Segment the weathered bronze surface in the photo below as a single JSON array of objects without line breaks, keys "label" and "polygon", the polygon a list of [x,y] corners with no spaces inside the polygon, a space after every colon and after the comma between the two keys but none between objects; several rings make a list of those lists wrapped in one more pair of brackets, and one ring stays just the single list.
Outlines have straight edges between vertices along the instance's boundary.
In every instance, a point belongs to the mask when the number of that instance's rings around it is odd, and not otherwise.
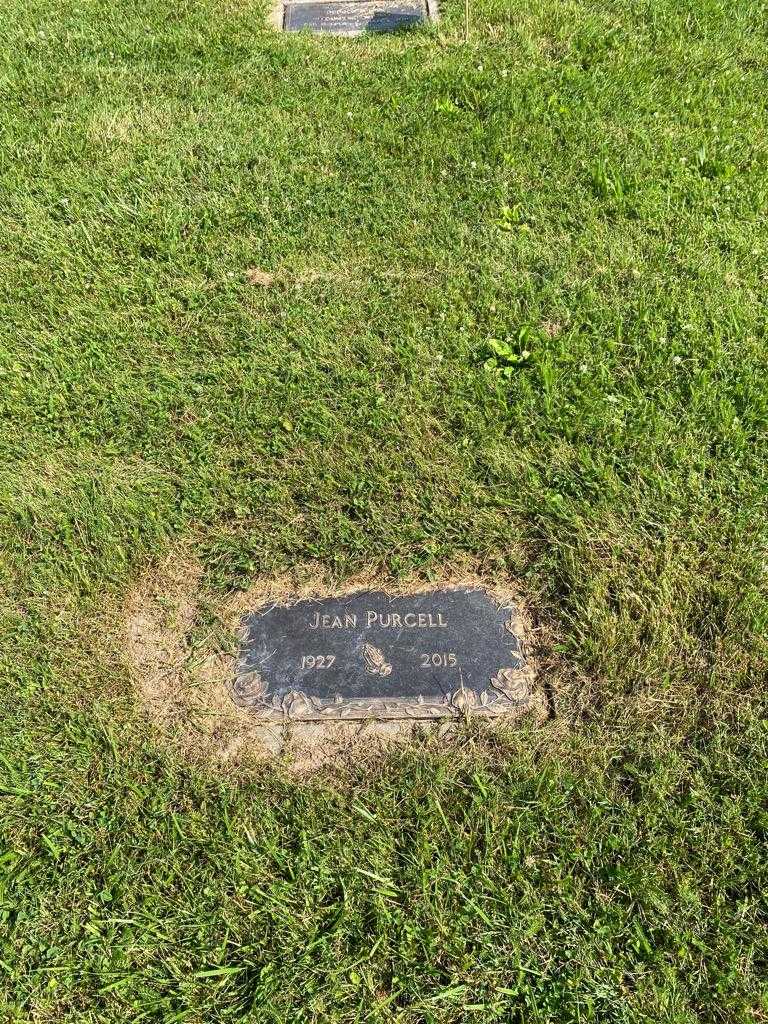
[{"label": "weathered bronze surface", "polygon": [[270,606],[244,616],[243,639],[233,691],[235,702],[265,719],[327,720],[342,719],[451,718],[465,713],[493,716],[519,711],[529,703],[535,674],[523,657],[520,620],[514,605],[501,605],[482,589],[456,588],[392,596],[376,590]]},{"label": "weathered bronze surface", "polygon": [[289,2],[284,5],[283,27],[285,31],[297,31],[304,29],[319,33],[343,35],[356,35],[366,32],[389,32],[411,26],[427,18],[427,6],[418,0],[381,0],[374,2],[367,0],[317,0],[317,2]]}]

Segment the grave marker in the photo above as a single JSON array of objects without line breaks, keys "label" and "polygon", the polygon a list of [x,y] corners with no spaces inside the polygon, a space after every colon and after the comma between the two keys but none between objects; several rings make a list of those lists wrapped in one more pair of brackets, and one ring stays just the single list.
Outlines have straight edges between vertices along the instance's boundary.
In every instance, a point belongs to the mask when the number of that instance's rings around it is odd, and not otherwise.
[{"label": "grave marker", "polygon": [[236,703],[264,719],[328,720],[453,718],[467,713],[493,717],[518,711],[529,705],[535,674],[523,656],[520,620],[514,605],[501,605],[483,589],[430,589],[408,595],[392,596],[380,591],[364,591],[337,597],[301,600],[289,605],[272,605],[243,617],[243,641],[232,691]]},{"label": "grave marker", "polygon": [[316,33],[353,36],[368,32],[391,32],[410,27],[436,16],[432,0],[289,0],[282,5],[282,27],[284,31],[298,31],[306,29]]}]

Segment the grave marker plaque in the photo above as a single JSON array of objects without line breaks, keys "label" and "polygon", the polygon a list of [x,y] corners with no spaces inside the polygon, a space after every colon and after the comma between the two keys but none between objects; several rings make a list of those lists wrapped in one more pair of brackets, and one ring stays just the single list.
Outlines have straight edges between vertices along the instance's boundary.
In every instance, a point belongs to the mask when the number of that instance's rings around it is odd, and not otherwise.
[{"label": "grave marker plaque", "polygon": [[243,617],[242,644],[232,691],[235,702],[265,720],[290,719],[307,721],[404,718],[421,719],[449,718],[467,714],[494,716],[518,712],[529,704],[535,674],[523,656],[520,620],[515,606],[500,604],[483,589],[456,588],[393,596],[380,591],[364,591],[337,597],[299,600],[292,604],[267,606]]},{"label": "grave marker plaque", "polygon": [[297,31],[305,29],[318,33],[353,36],[368,32],[390,32],[409,27],[427,19],[429,13],[427,5],[421,0],[380,0],[376,2],[369,0],[301,0],[285,3],[283,9],[283,30],[288,31]]}]

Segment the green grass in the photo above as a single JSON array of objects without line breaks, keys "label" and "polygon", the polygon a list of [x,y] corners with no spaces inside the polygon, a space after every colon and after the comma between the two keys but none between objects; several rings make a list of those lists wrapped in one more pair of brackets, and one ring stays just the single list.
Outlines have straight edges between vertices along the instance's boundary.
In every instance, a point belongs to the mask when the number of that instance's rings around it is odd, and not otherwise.
[{"label": "green grass", "polygon": [[[263,10],[238,0],[131,3],[7,0],[0,43],[0,702],[0,1016],[12,1021],[474,1021],[759,1022],[768,1016],[765,679],[768,672],[768,400],[766,328],[768,237],[768,7],[745,0],[479,2],[469,45],[463,44],[462,3],[448,3],[438,30],[350,41],[276,35],[264,29]],[[239,785],[183,763],[155,737],[135,703],[124,653],[104,642],[104,626],[140,576],[181,545],[202,561],[207,589],[221,592],[313,560],[339,582],[371,566],[390,576],[434,576],[468,560],[491,578],[517,579],[556,646],[547,656],[569,722],[489,746],[468,736],[459,753],[424,747],[333,780],[295,784],[268,770]],[[274,275],[269,288],[249,283],[250,267]]]},{"label": "green grass", "polygon": [[490,764],[467,755],[448,764],[413,756],[346,779],[346,790],[283,784],[268,774],[241,790],[191,776],[159,756],[130,750],[103,721],[81,712],[60,723],[79,746],[34,758],[21,783],[32,792],[13,799],[14,846],[3,861],[9,879],[2,899],[15,939],[3,962],[19,1019],[283,1021],[760,1021],[766,1012],[765,839],[767,820],[763,783],[768,762],[768,734],[764,724],[741,721],[741,729],[701,737],[696,746],[671,745],[668,737],[617,742],[599,758],[592,749],[571,756],[567,765],[510,748]]}]

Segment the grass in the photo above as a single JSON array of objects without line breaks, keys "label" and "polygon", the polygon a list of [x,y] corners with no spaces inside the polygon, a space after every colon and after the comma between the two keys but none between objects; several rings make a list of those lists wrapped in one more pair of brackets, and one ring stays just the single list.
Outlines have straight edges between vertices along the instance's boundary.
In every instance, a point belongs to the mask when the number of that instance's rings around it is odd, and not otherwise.
[{"label": "grass", "polygon": [[[768,599],[768,385],[765,380],[768,165],[766,4],[741,0],[473,4],[471,42],[463,43],[463,3],[448,3],[438,29],[351,41],[271,34],[261,8],[232,0],[160,4],[8,0],[0,49],[0,637],[1,1008],[8,1021],[581,1021],[758,1022],[767,1018],[765,808]],[[270,770],[238,783],[180,762],[150,730],[135,703],[124,653],[104,643],[104,629],[137,579],[182,543],[203,563],[206,587],[223,592],[312,559],[339,581],[373,565],[384,575],[429,577],[467,559],[491,578],[517,579],[556,642],[550,658],[573,724],[513,735],[494,748],[470,734],[450,753],[427,746],[331,779],[295,784]]]},{"label": "grass", "polygon": [[267,775],[243,789],[194,777],[155,754],[126,749],[109,725],[84,713],[67,716],[65,731],[78,737],[78,754],[62,749],[30,766],[23,781],[33,794],[15,797],[14,848],[6,855],[4,904],[16,937],[4,964],[18,1019],[157,1020],[647,1021],[760,1020],[765,1011],[765,773],[768,751],[766,726],[750,721],[682,748],[663,738],[628,738],[600,758],[592,748],[571,754],[567,764],[502,749],[493,763],[468,755],[448,763],[413,756],[346,778],[347,788],[292,786]]}]

